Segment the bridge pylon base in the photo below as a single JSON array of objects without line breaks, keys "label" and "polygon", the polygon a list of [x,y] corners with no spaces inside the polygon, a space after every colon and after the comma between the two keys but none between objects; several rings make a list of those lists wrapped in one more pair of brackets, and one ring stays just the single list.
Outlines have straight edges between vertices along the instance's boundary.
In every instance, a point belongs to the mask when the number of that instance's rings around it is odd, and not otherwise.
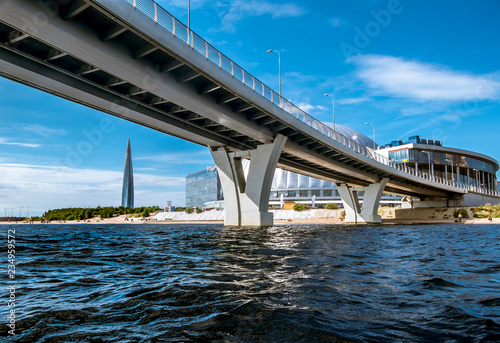
[{"label": "bridge pylon base", "polygon": [[[225,226],[232,226],[268,227],[273,225],[273,214],[268,212],[269,196],[276,167],[287,138],[278,134],[273,143],[260,145],[257,149],[241,152],[229,152],[226,147],[216,149],[209,147],[216,165],[224,194],[225,206]],[[250,164],[247,174],[243,170],[242,159],[250,159]]]},{"label": "bridge pylon base", "polygon": [[[382,181],[371,184],[365,188],[354,188],[345,184],[338,184],[337,188],[342,199],[346,215],[345,220],[346,223],[360,224],[367,223],[381,223],[382,221],[381,217],[377,214],[382,194],[387,183],[388,179],[383,179]],[[358,193],[360,191],[364,191],[363,202],[362,205],[359,200]]]}]

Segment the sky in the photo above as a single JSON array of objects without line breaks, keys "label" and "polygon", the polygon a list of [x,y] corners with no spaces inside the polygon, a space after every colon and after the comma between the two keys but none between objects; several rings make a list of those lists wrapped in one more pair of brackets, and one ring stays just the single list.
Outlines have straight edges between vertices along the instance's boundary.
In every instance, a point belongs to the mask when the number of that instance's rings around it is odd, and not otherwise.
[{"label": "sky", "polygon": [[[332,98],[323,96],[327,93],[335,95],[335,121],[372,137],[374,124],[376,143],[384,144],[418,134],[422,138],[441,140],[445,146],[478,152],[500,160],[499,138],[500,120],[500,19],[500,3],[496,0],[440,0],[356,0],[346,1],[292,0],[275,1],[257,0],[191,0],[191,26],[194,31],[250,73],[275,90],[279,90],[278,55],[265,53],[270,49],[281,51],[282,95],[322,122],[332,123]],[[0,77],[0,215],[40,214],[49,209],[71,207],[120,206],[126,143],[130,137],[134,170],[136,206],[165,205],[171,200],[176,207],[185,205],[185,176],[214,164],[207,148],[126,121],[53,96]],[[159,4],[182,22],[188,23],[188,0],[158,0]]]}]

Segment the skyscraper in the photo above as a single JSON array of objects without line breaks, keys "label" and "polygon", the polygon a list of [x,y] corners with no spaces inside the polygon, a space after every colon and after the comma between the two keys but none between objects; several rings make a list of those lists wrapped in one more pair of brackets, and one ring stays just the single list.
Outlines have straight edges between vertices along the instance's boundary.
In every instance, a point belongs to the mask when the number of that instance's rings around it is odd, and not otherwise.
[{"label": "skyscraper", "polygon": [[130,139],[128,139],[125,161],[123,180],[122,193],[122,206],[127,207],[134,208],[134,193],[133,176],[133,172],[131,152],[130,143]]}]

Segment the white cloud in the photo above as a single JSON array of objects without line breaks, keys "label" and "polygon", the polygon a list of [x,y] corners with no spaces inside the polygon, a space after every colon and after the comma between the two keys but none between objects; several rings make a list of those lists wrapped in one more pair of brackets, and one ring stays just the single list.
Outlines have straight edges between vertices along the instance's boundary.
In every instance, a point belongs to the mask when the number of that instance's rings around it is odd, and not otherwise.
[{"label": "white cloud", "polygon": [[0,137],[0,145],[11,145],[24,147],[35,148],[40,147],[40,144],[36,144],[20,142],[15,142],[8,140],[10,139]]},{"label": "white cloud", "polygon": [[328,21],[330,25],[334,26],[332,27],[337,27],[343,25],[344,23],[344,21],[339,17],[335,17],[337,18],[333,18]]},{"label": "white cloud", "polygon": [[[189,164],[200,165],[198,164],[214,165],[214,162],[208,149],[197,151],[188,151],[184,153],[172,153],[158,154],[147,156],[142,156],[134,157],[135,160],[145,160],[160,161],[163,165],[167,164],[180,164],[185,165]],[[186,158],[187,155],[190,158]]]},{"label": "white cloud", "polygon": [[303,15],[306,11],[293,3],[277,4],[265,1],[257,0],[251,0],[247,1],[243,0],[235,0],[229,5],[229,9],[223,12],[222,24],[220,30],[230,32],[235,31],[236,24],[244,18],[255,16],[271,15],[272,18],[291,17],[297,17]]},{"label": "white cloud", "polygon": [[295,105],[307,113],[309,113],[314,110],[326,110],[329,108],[319,105],[316,106],[308,103],[300,102],[298,103],[295,104]]},{"label": "white cloud", "polygon": [[[31,206],[31,212],[39,214],[51,208],[94,206],[120,206],[121,192],[123,173],[119,171],[88,169],[81,170],[65,167],[38,165],[0,163],[0,209],[24,206]],[[171,177],[140,173],[134,173],[135,199],[135,206],[155,205],[164,206],[167,200],[172,200],[178,206],[184,205],[185,199],[185,177]]]},{"label": "white cloud", "polygon": [[398,57],[375,55],[364,55],[350,60],[358,66],[357,75],[362,81],[379,95],[399,97],[422,101],[429,100],[433,101],[498,100],[500,92],[500,83],[489,75],[476,75],[469,73],[452,70],[442,66],[407,60]]},{"label": "white cloud", "polygon": [[337,100],[336,99],[336,103],[344,105],[348,105],[362,103],[371,101],[371,99],[367,97],[360,97],[358,98],[345,98]]},{"label": "white cloud", "polygon": [[31,132],[44,137],[48,137],[53,135],[57,135],[61,136],[67,134],[67,131],[62,129],[54,129],[50,128],[37,124],[32,124],[34,125],[30,125],[22,127],[21,129],[27,131]]}]

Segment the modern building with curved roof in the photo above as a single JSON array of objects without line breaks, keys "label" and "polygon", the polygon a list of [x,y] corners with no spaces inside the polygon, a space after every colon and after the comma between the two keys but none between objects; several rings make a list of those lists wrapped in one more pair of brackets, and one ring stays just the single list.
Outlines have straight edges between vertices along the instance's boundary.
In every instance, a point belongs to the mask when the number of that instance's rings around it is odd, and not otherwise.
[{"label": "modern building with curved roof", "polygon": [[[499,169],[499,163],[494,159],[482,154],[460,149],[444,147],[441,141],[422,139],[418,136],[412,136],[406,142],[396,140],[384,146],[380,146],[367,136],[347,126],[336,124],[335,131],[355,141],[366,148],[372,150],[376,147],[376,152],[394,162],[414,169],[432,177],[439,177],[454,185],[469,190],[471,196],[489,196],[490,198],[475,199],[471,202],[466,199],[459,202],[434,202],[434,206],[474,206],[485,199],[495,199],[499,194],[496,173]],[[342,200],[337,190],[335,183],[303,175],[277,168],[273,179],[269,205],[276,208],[283,206],[284,202],[314,203],[320,206],[327,203],[333,203],[342,204]],[[220,185],[214,168],[187,176],[186,181],[186,205],[202,207],[201,198],[220,207],[223,201]],[[398,206],[402,205],[403,196],[384,193],[380,201],[382,205]],[[249,163],[244,161],[243,166],[247,173]],[[363,193],[361,190],[358,194],[362,202]],[[207,186],[207,182],[214,183],[211,188]],[[208,178],[212,181],[196,181]],[[423,201],[417,206],[425,206]],[[433,202],[427,202],[431,207]],[[200,200],[195,203],[194,199]]]},{"label": "modern building with curved roof", "polygon": [[498,186],[496,174],[499,169],[499,162],[488,156],[478,153],[466,150],[447,147],[444,147],[441,141],[422,139],[418,136],[412,136],[405,142],[398,140],[392,142],[384,147],[377,150],[378,153],[399,164],[403,164],[434,177],[438,177],[442,178],[456,186],[459,186],[472,192],[492,196],[498,196]]}]

